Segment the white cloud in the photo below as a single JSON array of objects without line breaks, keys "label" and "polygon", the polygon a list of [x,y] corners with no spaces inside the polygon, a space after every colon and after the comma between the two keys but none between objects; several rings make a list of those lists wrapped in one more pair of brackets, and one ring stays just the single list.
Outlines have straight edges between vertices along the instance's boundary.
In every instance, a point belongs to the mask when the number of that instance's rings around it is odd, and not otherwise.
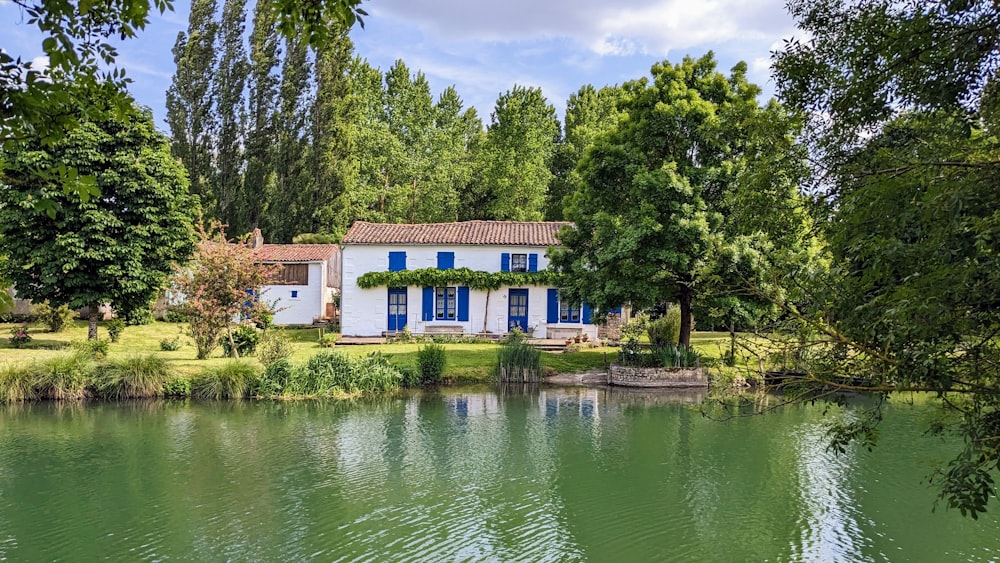
[{"label": "white cloud", "polygon": [[665,56],[672,50],[684,50],[699,46],[734,41],[760,40],[769,41],[792,28],[791,18],[786,14],[782,0],[632,0],[617,2],[602,0],[509,0],[505,2],[494,0],[381,0],[371,4],[373,22],[381,18],[395,18],[421,27],[437,36],[460,40],[511,42],[544,38],[569,38],[597,54],[623,56],[638,54]]}]

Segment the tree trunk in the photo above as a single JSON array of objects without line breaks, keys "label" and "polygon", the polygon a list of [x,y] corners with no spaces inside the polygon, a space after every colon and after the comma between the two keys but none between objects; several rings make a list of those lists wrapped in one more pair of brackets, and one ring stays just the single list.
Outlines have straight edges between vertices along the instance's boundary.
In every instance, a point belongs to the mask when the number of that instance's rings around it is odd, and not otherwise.
[{"label": "tree trunk", "polygon": [[227,323],[227,337],[229,341],[230,345],[230,357],[238,359],[240,357],[233,337],[231,327],[231,323]]},{"label": "tree trunk", "polygon": [[487,289],[486,300],[486,304],[484,310],[483,333],[486,333],[487,331],[489,299],[491,291],[490,289]]},{"label": "tree trunk", "polygon": [[691,332],[691,312],[692,292],[689,286],[682,285],[679,299],[681,323],[679,340],[679,344],[688,347],[690,346]]},{"label": "tree trunk", "polygon": [[92,303],[89,305],[88,318],[88,340],[98,340],[98,329],[99,311],[100,303]]}]

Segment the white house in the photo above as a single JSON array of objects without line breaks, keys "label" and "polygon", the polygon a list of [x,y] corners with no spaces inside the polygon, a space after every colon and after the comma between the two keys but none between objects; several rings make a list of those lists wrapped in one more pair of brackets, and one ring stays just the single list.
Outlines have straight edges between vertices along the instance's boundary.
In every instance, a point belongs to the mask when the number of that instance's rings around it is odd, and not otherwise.
[{"label": "white house", "polygon": [[342,334],[352,336],[374,336],[407,328],[417,334],[452,333],[505,333],[517,325],[534,338],[564,338],[585,333],[591,338],[597,338],[597,327],[590,323],[592,311],[586,304],[574,304],[562,299],[555,287],[530,284],[526,274],[524,283],[504,286],[494,291],[477,290],[459,282],[433,287],[359,287],[358,279],[366,273],[425,269],[452,270],[467,268],[476,272],[533,272],[545,270],[548,265],[547,248],[560,244],[554,234],[567,223],[480,221],[431,224],[378,224],[358,221],[354,223],[342,240]]},{"label": "white house", "polygon": [[340,250],[336,244],[262,244],[254,240],[255,253],[263,263],[282,265],[278,283],[262,287],[262,298],[269,302],[274,302],[278,310],[275,314],[274,323],[278,325],[308,325],[333,315],[333,297],[338,291],[340,276]]}]

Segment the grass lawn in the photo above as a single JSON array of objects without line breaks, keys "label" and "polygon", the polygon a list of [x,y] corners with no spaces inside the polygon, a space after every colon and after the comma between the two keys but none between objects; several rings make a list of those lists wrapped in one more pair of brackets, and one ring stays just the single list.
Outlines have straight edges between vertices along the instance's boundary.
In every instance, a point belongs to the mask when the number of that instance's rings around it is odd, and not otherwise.
[{"label": "grass lawn", "polygon": [[[186,325],[174,323],[156,322],[149,325],[127,327],[118,342],[110,345],[109,354],[111,358],[139,354],[153,354],[165,358],[171,367],[179,373],[191,376],[205,368],[219,365],[227,361],[219,347],[211,359],[197,360],[194,342],[182,332]],[[0,324],[0,364],[20,363],[50,358],[62,353],[70,341],[86,339],[87,326],[85,321],[77,321],[61,333],[48,333],[41,325],[30,325],[29,330],[32,340],[25,348],[15,349],[5,339],[15,324]],[[489,378],[491,367],[496,355],[497,344],[445,344],[447,354],[446,379],[457,382],[480,382]],[[617,348],[594,348],[574,353],[562,354],[542,352],[542,367],[558,373],[573,373],[594,369],[602,369],[607,361],[613,360],[617,353]],[[395,343],[379,345],[355,346],[337,346],[336,350],[352,355],[362,355],[377,351],[389,356],[391,362],[401,366],[416,366],[419,343]],[[285,329],[293,344],[292,363],[300,363],[324,349],[317,344],[319,329]],[[177,351],[160,351],[160,340],[171,340],[179,335],[183,346]],[[99,330],[100,338],[108,338],[103,322]]]}]

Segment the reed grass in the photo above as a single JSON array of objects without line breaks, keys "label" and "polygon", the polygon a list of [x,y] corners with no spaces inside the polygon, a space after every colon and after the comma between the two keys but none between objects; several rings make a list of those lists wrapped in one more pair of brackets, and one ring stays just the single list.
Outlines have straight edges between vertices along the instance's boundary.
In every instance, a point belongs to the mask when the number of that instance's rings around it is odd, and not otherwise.
[{"label": "reed grass", "polygon": [[259,376],[257,367],[249,362],[237,360],[231,360],[221,365],[205,369],[193,382],[191,393],[195,398],[216,400],[227,399],[239,399],[247,397]]},{"label": "reed grass", "polygon": [[163,395],[165,386],[172,378],[165,359],[152,355],[134,355],[123,358],[113,359],[97,367],[94,389],[96,395],[110,399],[144,398],[155,397]]},{"label": "reed grass", "polygon": [[541,357],[541,351],[526,343],[525,339],[514,337],[501,344],[497,352],[496,361],[494,365],[493,374],[496,379],[501,382],[536,382],[542,380]]},{"label": "reed grass", "polygon": [[43,399],[66,400],[79,400],[87,397],[88,385],[91,381],[96,367],[93,357],[85,352],[75,352],[70,354],[62,355],[35,363],[31,368],[35,376],[34,388],[38,398]]},{"label": "reed grass", "polygon": [[37,394],[34,388],[36,377],[31,369],[31,364],[25,365],[12,365],[8,364],[0,368],[0,403],[6,403],[37,400]]}]

